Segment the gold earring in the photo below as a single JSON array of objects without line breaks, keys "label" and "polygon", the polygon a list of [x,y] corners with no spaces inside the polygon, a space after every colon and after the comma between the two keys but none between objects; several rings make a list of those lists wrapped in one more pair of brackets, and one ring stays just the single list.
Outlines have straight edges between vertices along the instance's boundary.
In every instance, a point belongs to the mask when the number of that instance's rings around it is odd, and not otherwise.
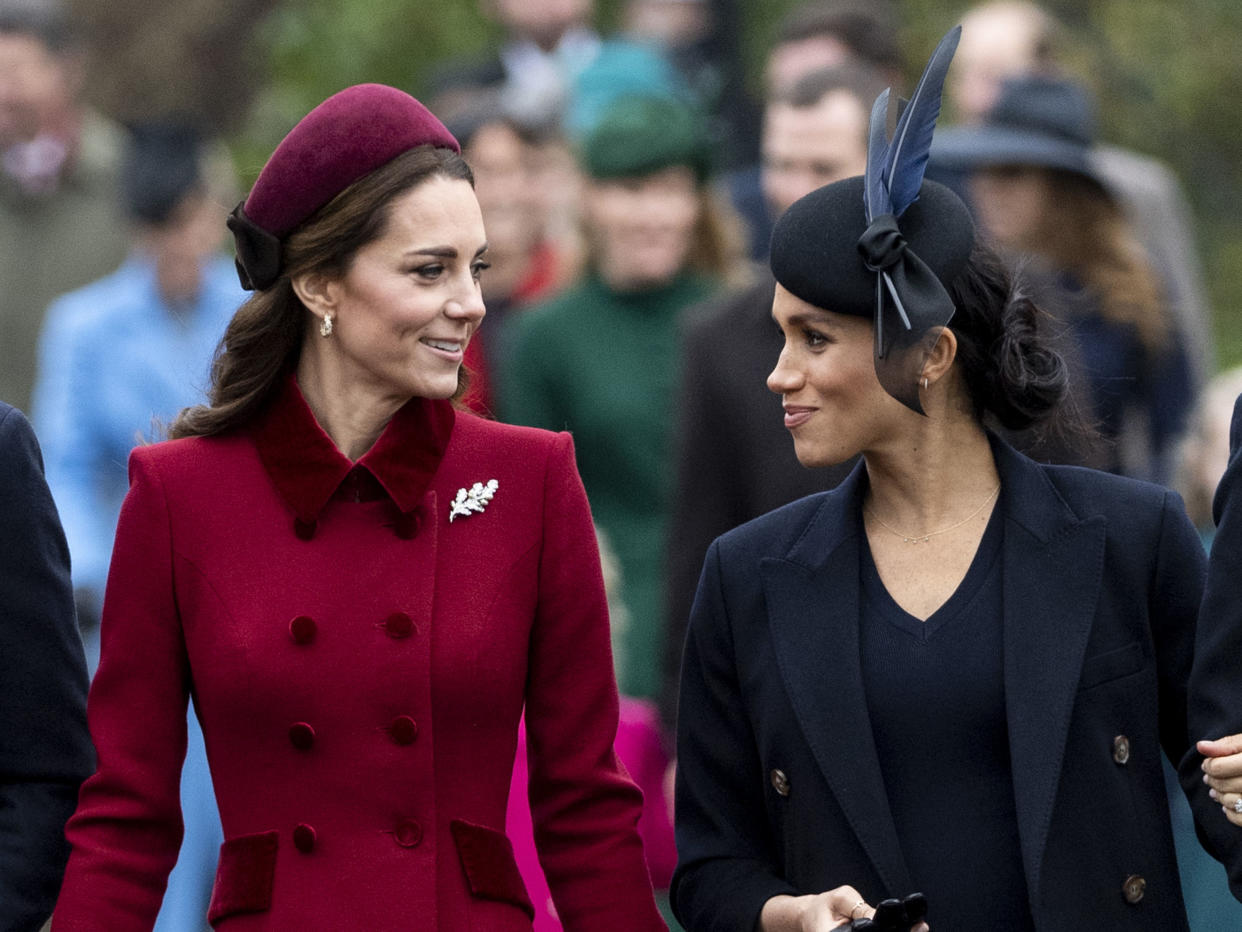
[{"label": "gold earring", "polygon": [[327,338],[333,333],[333,316],[330,312],[324,314],[319,330],[321,336]]}]

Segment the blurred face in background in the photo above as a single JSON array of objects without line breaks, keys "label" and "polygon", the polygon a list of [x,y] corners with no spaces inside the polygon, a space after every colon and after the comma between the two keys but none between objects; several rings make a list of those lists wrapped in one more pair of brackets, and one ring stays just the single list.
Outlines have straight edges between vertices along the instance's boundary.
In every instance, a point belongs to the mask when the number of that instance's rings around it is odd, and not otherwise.
[{"label": "blurred face in background", "polygon": [[624,13],[624,31],[628,36],[639,39],[647,39],[672,48],[690,46],[705,36],[711,25],[711,14],[707,3],[697,0],[631,0],[626,5]]},{"label": "blurred face in background", "polygon": [[1035,52],[1042,23],[1037,11],[1023,4],[999,3],[984,6],[968,14],[963,20],[963,31],[946,84],[960,121],[968,123],[980,121],[995,103],[1005,79],[1028,73],[1035,69]]},{"label": "blurred face in background", "polygon": [[797,107],[784,103],[773,103],[766,110],[762,144],[762,185],[772,218],[776,218],[801,197],[826,184],[863,173],[866,162],[865,140],[868,115],[862,104],[847,90],[835,90],[826,94],[812,107]]},{"label": "blurred face in background", "polygon": [[770,94],[788,90],[802,77],[814,71],[843,64],[853,60],[853,53],[847,44],[834,36],[825,34],[782,43],[774,47],[767,58],[764,77],[766,88]]},{"label": "blurred face in background", "polygon": [[197,296],[204,264],[220,247],[222,241],[223,211],[204,190],[199,189],[184,195],[163,223],[141,225],[138,235],[139,246],[155,261],[160,291],[170,303],[190,300]]},{"label": "blurred face in background", "polygon": [[38,38],[20,33],[0,33],[0,148],[31,140],[41,132],[58,129],[72,109],[77,87],[76,70],[72,61],[64,55],[53,52]]},{"label": "blurred face in background", "polygon": [[574,28],[589,25],[593,12],[593,0],[484,0],[484,10],[501,22],[514,37],[532,41],[547,52],[555,48],[564,34]]},{"label": "blurred face in background", "polygon": [[970,181],[970,191],[981,227],[1001,246],[1016,250],[1037,249],[1040,236],[1045,226],[1046,207],[1052,195],[1052,182],[1048,172],[1037,167],[1011,165],[986,168],[973,174]]},{"label": "blurred face in background", "polygon": [[635,177],[587,180],[584,191],[584,216],[598,271],[612,288],[622,292],[658,287],[671,281],[683,268],[688,260],[701,210],[701,197],[695,173],[690,167],[678,165]]},{"label": "blurred face in background", "polygon": [[538,182],[537,153],[509,124],[498,121],[483,126],[474,133],[464,154],[474,171],[476,183],[475,191],[487,228],[491,269],[483,280],[485,296],[507,293],[515,283],[507,280],[524,273],[530,258],[542,241],[547,206]]}]

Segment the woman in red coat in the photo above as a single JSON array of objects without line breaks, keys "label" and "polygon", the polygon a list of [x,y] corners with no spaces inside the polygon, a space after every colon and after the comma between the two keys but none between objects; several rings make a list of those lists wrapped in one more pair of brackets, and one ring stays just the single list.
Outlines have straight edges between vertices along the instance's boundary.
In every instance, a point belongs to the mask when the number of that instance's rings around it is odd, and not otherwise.
[{"label": "woman in red coat", "polygon": [[471,179],[453,136],[416,100],[391,88],[365,84],[338,93],[310,113],[281,143],[232,219],[243,282],[257,291],[227,328],[209,406],[182,412],[170,441],[134,451],[106,596],[101,663],[88,708],[100,769],[85,785],[68,831],[73,851],[54,921],[56,930],[150,930],[182,835],[177,781],[185,746],[185,703],[193,694],[204,732],[225,833],[208,919],[227,930],[530,930],[531,909],[503,829],[518,717],[526,708],[535,835],[566,930],[661,930],[635,825],[642,800],[612,753],[617,714],[603,589],[591,520],[568,435],[499,425],[454,409],[463,350],[485,313],[478,288],[487,242]]}]

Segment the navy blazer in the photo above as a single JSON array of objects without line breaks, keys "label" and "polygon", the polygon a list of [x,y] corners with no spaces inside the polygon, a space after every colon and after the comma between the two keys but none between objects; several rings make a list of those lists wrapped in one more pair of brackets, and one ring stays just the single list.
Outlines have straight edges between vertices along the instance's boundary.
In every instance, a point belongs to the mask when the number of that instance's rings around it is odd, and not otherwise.
[{"label": "navy blazer", "polygon": [[85,718],[87,678],[82,646],[75,622],[67,546],[43,473],[42,461],[32,429],[19,411],[0,402],[0,932],[37,930],[53,909],[69,850],[63,829],[76,804],[79,783],[94,770],[94,758]]},{"label": "navy blazer", "polygon": [[[1191,695],[1195,698],[1190,710],[1191,733],[1196,737],[1218,738],[1242,732],[1242,396],[1236,401],[1230,435],[1230,460],[1215,494],[1213,512],[1217,529],[1212,544],[1206,587],[1197,630],[1196,652],[1191,677]],[[1229,823],[1219,811],[1213,818],[1196,822],[1200,838],[1209,850],[1224,848],[1236,851],[1242,847],[1242,830]],[[1226,859],[1231,889],[1242,900],[1242,856]]]},{"label": "navy blazer", "polygon": [[[1196,618],[1206,568],[1203,549],[1176,494],[1148,484],[1080,468],[1037,465],[994,438],[1003,516],[1004,682],[1019,838],[1033,919],[1038,930],[1106,929],[1160,932],[1187,929],[1161,769],[1160,748],[1180,767],[1197,818],[1221,818],[1207,794],[1188,732],[1186,706]],[[672,891],[675,912],[690,932],[752,932],[764,902],[773,895],[815,893],[851,883],[871,902],[914,890],[891,816],[866,708],[859,653],[859,510],[867,479],[861,465],[838,489],[795,502],[719,538],[709,551],[691,617],[684,661],[678,730],[677,837],[679,860]]]}]

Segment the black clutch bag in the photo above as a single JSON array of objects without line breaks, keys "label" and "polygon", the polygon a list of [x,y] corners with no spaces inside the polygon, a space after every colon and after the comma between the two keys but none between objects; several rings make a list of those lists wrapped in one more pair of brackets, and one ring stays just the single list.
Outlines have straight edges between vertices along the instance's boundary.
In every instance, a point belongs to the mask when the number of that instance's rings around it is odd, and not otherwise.
[{"label": "black clutch bag", "polygon": [[914,893],[902,899],[887,899],[879,903],[872,918],[854,920],[848,927],[853,932],[910,932],[914,926],[925,919],[927,915],[927,899],[922,893]]}]

